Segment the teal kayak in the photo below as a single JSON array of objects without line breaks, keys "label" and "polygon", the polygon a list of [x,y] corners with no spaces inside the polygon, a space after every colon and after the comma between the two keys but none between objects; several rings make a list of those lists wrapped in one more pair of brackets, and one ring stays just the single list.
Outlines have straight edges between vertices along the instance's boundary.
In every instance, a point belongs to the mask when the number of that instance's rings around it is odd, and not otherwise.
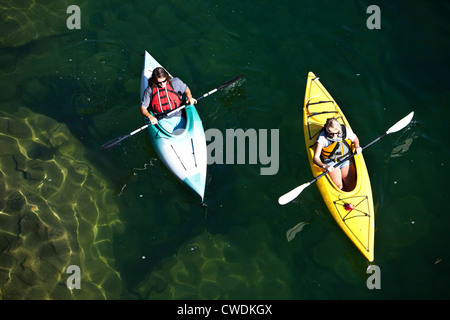
[{"label": "teal kayak", "polygon": [[[205,134],[202,122],[196,109],[192,104],[182,109],[182,116],[186,118],[186,124],[185,128],[171,134],[162,128],[159,124],[147,126],[148,134],[151,144],[161,160],[165,165],[175,176],[180,181],[185,185],[198,197],[203,201],[205,191],[207,167],[207,151]],[[141,98],[148,85],[148,80],[151,76],[154,69],[161,66],[146,50],[145,54],[144,65],[142,73],[140,94]],[[149,123],[148,119],[144,118],[147,125]]]}]

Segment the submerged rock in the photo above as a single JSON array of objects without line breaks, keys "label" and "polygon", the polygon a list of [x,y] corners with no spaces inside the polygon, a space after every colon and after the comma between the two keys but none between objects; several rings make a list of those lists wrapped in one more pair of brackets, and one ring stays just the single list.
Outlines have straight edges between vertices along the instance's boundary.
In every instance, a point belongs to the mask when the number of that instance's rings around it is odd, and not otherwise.
[{"label": "submerged rock", "polygon": [[[290,296],[289,281],[289,275],[283,263],[277,255],[273,253],[251,235],[243,238],[243,234],[247,231],[237,226],[225,235],[213,235],[206,231],[194,238],[183,244],[173,256],[163,259],[159,266],[144,280],[133,289],[141,299],[206,299],[284,299]],[[256,250],[249,252],[245,250],[244,241],[248,245],[255,246]]]},{"label": "submerged rock", "polygon": [[[112,190],[99,171],[84,158],[82,144],[72,136],[66,125],[59,123],[45,116],[34,113],[22,107],[15,115],[0,114],[0,299],[119,299],[122,289],[122,282],[119,274],[115,267],[115,262],[112,252],[112,237],[115,232],[120,232],[123,226],[118,218],[118,209],[112,201]],[[80,289],[68,289],[67,282],[72,273],[67,273],[67,268],[72,265],[78,266],[80,271]]]}]

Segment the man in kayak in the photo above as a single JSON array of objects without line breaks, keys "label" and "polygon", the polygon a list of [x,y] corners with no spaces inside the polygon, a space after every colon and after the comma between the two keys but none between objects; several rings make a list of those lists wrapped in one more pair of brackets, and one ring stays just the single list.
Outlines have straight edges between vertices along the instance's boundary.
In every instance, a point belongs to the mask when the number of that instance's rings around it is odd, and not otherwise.
[{"label": "man in kayak", "polygon": [[350,191],[354,189],[356,182],[356,176],[355,167],[353,161],[348,160],[343,163],[337,168],[333,166],[347,155],[352,153],[351,143],[353,143],[356,153],[360,153],[362,150],[357,136],[350,128],[340,124],[335,118],[328,118],[324,127],[318,137],[317,144],[313,160],[316,165],[324,169],[329,171],[329,176],[338,188],[345,191]]},{"label": "man in kayak", "polygon": [[[165,69],[161,67],[158,67],[154,69],[147,88],[144,92],[141,104],[141,112],[143,116],[147,117],[152,125],[159,123],[165,130],[171,133],[178,129],[184,129],[187,120],[182,115],[181,110],[169,116],[163,116],[159,121],[154,115],[155,115],[167,113],[180,107],[182,103],[182,96],[185,95],[186,99],[186,104],[195,104],[197,101],[193,98],[189,87],[178,78],[172,78]],[[148,111],[151,110],[154,116]]]}]

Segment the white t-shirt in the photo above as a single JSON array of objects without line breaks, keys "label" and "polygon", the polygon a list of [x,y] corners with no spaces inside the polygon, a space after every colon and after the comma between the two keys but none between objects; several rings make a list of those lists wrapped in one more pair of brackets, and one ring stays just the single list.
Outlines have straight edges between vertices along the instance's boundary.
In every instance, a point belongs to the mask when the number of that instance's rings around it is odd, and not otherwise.
[{"label": "white t-shirt", "polygon": [[[322,131],[319,135],[317,141],[317,143],[320,143],[324,149],[325,148],[327,147],[334,142],[332,142],[326,138],[326,136],[325,131]],[[346,127],[346,135],[347,133],[346,139],[350,139],[352,142],[356,137],[356,136],[354,132],[348,127]]]}]

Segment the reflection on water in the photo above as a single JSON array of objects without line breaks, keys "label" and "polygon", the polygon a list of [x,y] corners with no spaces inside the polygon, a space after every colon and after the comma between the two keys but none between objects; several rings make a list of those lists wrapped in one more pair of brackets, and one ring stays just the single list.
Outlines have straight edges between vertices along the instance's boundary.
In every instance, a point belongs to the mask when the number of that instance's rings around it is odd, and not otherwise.
[{"label": "reflection on water", "polygon": [[[118,298],[122,289],[120,274],[116,271],[111,244],[113,233],[122,231],[122,223],[118,220],[117,207],[111,202],[111,191],[102,177],[98,175],[98,171],[84,159],[82,146],[71,134],[65,125],[57,122],[45,116],[33,113],[22,107],[15,115],[0,114],[0,299],[111,299]],[[78,265],[81,271],[81,290],[69,290],[65,284],[69,276],[66,272],[69,265]]]},{"label": "reflection on water", "polygon": [[294,239],[295,235],[302,230],[304,226],[308,224],[309,222],[305,221],[307,222],[301,222],[297,224],[286,232],[286,235],[287,241],[292,241],[290,240]]},{"label": "reflection on water", "polygon": [[396,145],[394,149],[392,151],[390,155],[390,158],[400,157],[406,154],[410,148],[414,141],[416,139],[420,137],[420,133],[417,128],[416,121],[412,121],[411,123],[403,133],[399,135],[395,144]]}]

